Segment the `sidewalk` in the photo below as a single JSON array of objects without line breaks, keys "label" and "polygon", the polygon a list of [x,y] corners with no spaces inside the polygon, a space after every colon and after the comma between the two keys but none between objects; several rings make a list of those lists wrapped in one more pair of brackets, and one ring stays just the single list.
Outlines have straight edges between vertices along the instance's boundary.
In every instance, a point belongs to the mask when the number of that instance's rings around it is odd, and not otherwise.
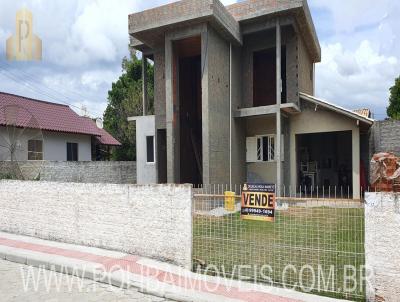
[{"label": "sidewalk", "polygon": [[216,301],[237,302],[241,301],[254,302],[266,301],[281,302],[318,302],[341,301],[334,299],[301,293],[295,291],[272,287],[258,285],[215,277],[197,274],[173,265],[149,259],[117,252],[44,240],[23,236],[0,232],[0,259],[30,265],[86,278],[124,288],[132,286],[138,288],[141,292],[169,299],[180,301]]}]

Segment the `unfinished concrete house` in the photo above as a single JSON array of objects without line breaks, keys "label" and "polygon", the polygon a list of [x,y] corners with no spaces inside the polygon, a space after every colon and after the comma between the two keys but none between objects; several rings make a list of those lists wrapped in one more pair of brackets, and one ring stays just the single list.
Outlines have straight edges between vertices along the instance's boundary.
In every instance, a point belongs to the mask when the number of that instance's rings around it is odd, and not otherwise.
[{"label": "unfinished concrete house", "polygon": [[131,39],[131,47],[142,52],[144,69],[148,59],[153,60],[155,71],[154,79],[144,79],[144,112],[146,116],[146,81],[154,80],[154,115],[132,118],[138,125],[138,182],[212,184],[237,184],[245,182],[275,183],[279,194],[283,187],[293,189],[300,186],[326,187],[341,186],[349,189],[355,198],[360,197],[360,162],[364,151],[360,146],[369,140],[367,135],[373,120],[361,114],[340,107],[314,97],[314,67],[321,59],[321,50],[307,2],[302,0],[251,0],[225,6],[217,0],[185,0],[129,15],[129,32]]}]

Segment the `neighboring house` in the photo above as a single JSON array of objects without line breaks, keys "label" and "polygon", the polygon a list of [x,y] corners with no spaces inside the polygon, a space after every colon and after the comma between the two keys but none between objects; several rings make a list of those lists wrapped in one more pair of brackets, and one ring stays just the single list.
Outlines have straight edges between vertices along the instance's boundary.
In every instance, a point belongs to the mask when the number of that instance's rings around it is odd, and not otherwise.
[{"label": "neighboring house", "polygon": [[0,161],[10,160],[12,155],[16,161],[36,160],[59,161],[89,161],[96,158],[96,149],[106,149],[112,146],[120,146],[119,142],[104,130],[97,127],[95,122],[89,118],[78,116],[69,106],[32,99],[7,93],[0,92]]},{"label": "neighboring house", "polygon": [[[129,15],[129,33],[131,37],[131,47],[143,52],[143,71],[149,58],[154,62],[154,104],[155,116],[130,118],[138,123],[138,128],[147,128],[142,134],[138,130],[137,137],[148,149],[137,149],[138,157],[146,158],[143,169],[138,166],[138,182],[142,174],[142,181],[203,184],[237,184],[245,182],[265,182],[278,184],[278,195],[283,187],[292,189],[307,185],[322,188],[338,186],[349,190],[356,199],[360,194],[360,162],[362,153],[369,150],[361,150],[360,145],[368,141],[368,132],[374,121],[369,117],[332,104],[314,97],[314,64],[321,61],[321,50],[307,2],[302,0],[251,0],[225,6],[217,0],[185,0]],[[144,114],[147,112],[146,76],[143,85]]]}]

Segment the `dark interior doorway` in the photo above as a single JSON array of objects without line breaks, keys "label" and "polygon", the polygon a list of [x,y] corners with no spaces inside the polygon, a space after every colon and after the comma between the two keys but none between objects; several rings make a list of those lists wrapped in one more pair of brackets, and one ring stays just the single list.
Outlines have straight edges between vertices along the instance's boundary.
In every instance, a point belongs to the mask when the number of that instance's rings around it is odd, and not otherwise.
[{"label": "dark interior doorway", "polygon": [[336,188],[337,193],[342,192],[347,194],[352,192],[352,135],[351,131],[343,131],[339,132],[329,132],[308,134],[296,135],[297,150],[298,182],[303,188],[313,186],[315,191],[316,187],[320,191],[328,192],[330,187],[332,193]]},{"label": "dark interior doorway", "polygon": [[175,45],[175,49],[178,53],[178,90],[179,98],[180,142],[180,182],[185,183],[202,184],[202,100],[201,77],[201,37],[193,37],[187,39],[181,40]]},{"label": "dark interior doorway", "polygon": [[157,152],[158,156],[157,161],[158,169],[158,183],[167,183],[167,156],[166,135],[166,129],[157,129]]},{"label": "dark interior doorway", "polygon": [[[274,47],[263,50],[254,52],[253,57],[253,106],[256,107],[276,104],[276,48]],[[286,50],[285,46],[282,46],[281,53],[281,67],[282,89],[282,95],[281,102],[286,104]]]}]

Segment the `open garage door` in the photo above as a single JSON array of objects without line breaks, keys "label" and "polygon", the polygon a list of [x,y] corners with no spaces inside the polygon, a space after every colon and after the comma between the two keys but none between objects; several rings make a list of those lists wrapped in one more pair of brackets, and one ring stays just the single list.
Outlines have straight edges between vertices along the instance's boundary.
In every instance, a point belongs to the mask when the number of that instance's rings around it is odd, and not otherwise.
[{"label": "open garage door", "polygon": [[320,193],[335,189],[339,192],[344,192],[352,195],[352,135],[351,131],[342,131],[340,132],[330,132],[306,134],[302,134],[296,135],[297,153],[297,160],[298,182],[302,187],[320,191]]}]

